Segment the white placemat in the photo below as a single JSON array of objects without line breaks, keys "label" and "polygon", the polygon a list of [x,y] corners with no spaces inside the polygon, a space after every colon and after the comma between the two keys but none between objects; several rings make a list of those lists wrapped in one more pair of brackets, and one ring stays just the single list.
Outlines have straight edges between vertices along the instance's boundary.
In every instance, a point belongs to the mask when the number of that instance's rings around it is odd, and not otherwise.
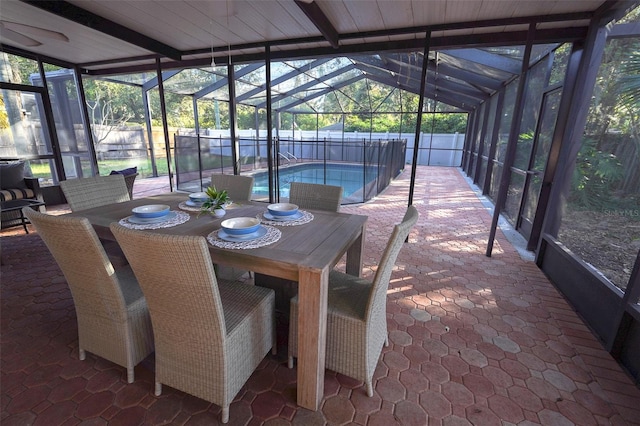
[{"label": "white placemat", "polygon": [[228,249],[250,249],[262,247],[273,243],[277,241],[281,238],[281,231],[276,228],[269,226],[264,226],[267,231],[264,236],[251,240],[234,242],[223,240],[218,237],[219,230],[211,232],[207,237],[208,242],[212,245],[216,247]]},{"label": "white placemat", "polygon": [[197,206],[191,206],[187,205],[185,201],[179,203],[178,207],[182,210],[193,212],[199,212],[201,211],[201,207]]},{"label": "white placemat", "polygon": [[272,220],[268,219],[264,216],[264,212],[257,216],[263,224],[281,226],[293,226],[305,224],[312,221],[314,218],[313,214],[306,211],[300,210],[300,212],[303,215],[299,218],[294,220]]},{"label": "white placemat", "polygon": [[125,227],[133,229],[142,230],[158,229],[163,228],[167,228],[179,225],[187,222],[190,218],[190,214],[180,211],[171,211],[176,214],[174,217],[167,220],[156,222],[140,224],[141,223],[133,223],[129,221],[130,216],[124,218],[119,221],[119,224]]}]

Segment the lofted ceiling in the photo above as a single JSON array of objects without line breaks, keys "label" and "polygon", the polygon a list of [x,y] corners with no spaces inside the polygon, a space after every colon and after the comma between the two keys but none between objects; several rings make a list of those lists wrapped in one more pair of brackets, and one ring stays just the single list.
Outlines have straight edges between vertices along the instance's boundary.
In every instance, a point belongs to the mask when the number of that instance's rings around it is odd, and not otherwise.
[{"label": "lofted ceiling", "polygon": [[[462,109],[474,108],[507,81],[520,72],[520,58],[530,25],[535,27],[535,43],[546,49],[555,44],[583,38],[592,17],[614,14],[635,5],[636,1],[608,0],[220,0],[80,0],[58,1],[26,0],[4,0],[0,3],[1,43],[3,50],[19,49],[79,67],[83,73],[96,76],[151,71],[155,71],[159,59],[163,70],[185,67],[202,67],[223,64],[232,56],[234,63],[264,62],[266,55],[272,60],[305,59],[323,57],[350,57],[347,72],[355,70],[370,80],[403,88],[415,93],[419,91],[423,52],[427,34],[430,33],[429,72],[434,82],[436,70],[440,73],[439,87],[427,84],[426,95],[432,98],[440,91],[440,99]],[[509,57],[515,51],[520,57]]]}]

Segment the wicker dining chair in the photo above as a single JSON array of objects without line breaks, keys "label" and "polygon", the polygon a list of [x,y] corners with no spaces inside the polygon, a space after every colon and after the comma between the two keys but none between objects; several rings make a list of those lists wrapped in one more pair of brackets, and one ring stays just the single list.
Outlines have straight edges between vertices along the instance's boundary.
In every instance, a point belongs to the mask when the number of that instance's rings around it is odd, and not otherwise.
[{"label": "wicker dining chair", "polygon": [[152,321],[155,341],[155,395],[160,396],[164,384],[221,406],[223,424],[228,421],[231,402],[269,350],[276,352],[274,302],[273,291],[248,284],[216,279],[207,243],[204,237],[169,235],[129,229],[112,222],[111,230],[123,249],[139,281],[147,300]]},{"label": "wicker dining chair", "polygon": [[125,183],[126,184],[130,199],[133,199],[133,192],[134,184],[136,179],[139,174],[138,173],[134,173],[132,174],[124,175]]},{"label": "wicker dining chair", "polygon": [[[410,205],[401,223],[395,226],[372,281],[332,270],[329,275],[326,339],[326,356],[325,367],[352,378],[365,382],[368,396],[373,396],[372,378],[381,353],[383,344],[388,347],[386,316],[387,290],[394,265],[401,248],[411,229],[418,220],[418,211]],[[289,352],[288,363],[289,368],[293,368],[293,358],[297,356],[298,310],[298,296],[291,299],[291,307],[288,348]]]},{"label": "wicker dining chair", "polygon": [[290,187],[290,191],[289,202],[297,205],[302,209],[312,209],[338,212],[341,203],[343,188],[338,186],[298,182],[291,182]]},{"label": "wicker dining chair", "polygon": [[134,367],[153,352],[153,336],[150,317],[146,301],[131,268],[123,268],[114,270],[90,222],[85,218],[48,215],[36,211],[30,208],[24,208],[23,213],[35,227],[37,232],[45,243],[65,276],[73,298],[77,318],[79,354],[80,360],[84,360],[87,351],[126,368],[128,383],[134,382]]},{"label": "wicker dining chair", "polygon": [[[60,185],[69,206],[73,212],[131,200],[130,194],[126,183],[125,176],[121,174],[111,174],[113,175],[97,176],[61,181]],[[119,267],[128,263],[119,246],[112,241],[102,241],[104,247],[110,260],[114,266]]]},{"label": "wicker dining chair", "polygon": [[211,177],[211,185],[220,190],[226,190],[232,201],[237,202],[247,201],[251,200],[254,182],[254,178],[249,176],[222,174],[213,174]]},{"label": "wicker dining chair", "polygon": [[60,186],[72,211],[78,211],[114,203],[122,202],[131,200],[124,176],[120,174],[114,174],[112,175],[87,177],[87,178],[72,179],[61,181]]},{"label": "wicker dining chair", "polygon": [[[211,177],[211,185],[220,190],[226,190],[231,200],[237,203],[246,202],[251,200],[254,182],[254,178],[249,176],[225,174],[218,174],[214,173]],[[253,272],[233,267],[224,265],[215,265],[217,277],[229,280],[235,280],[248,272],[250,276]]]},{"label": "wicker dining chair", "polygon": [[[336,212],[339,210],[342,196],[343,188],[339,186],[296,182],[292,182],[290,188],[290,194],[289,201],[294,204],[298,205],[300,209],[311,209]],[[296,295],[298,291],[298,282],[276,277],[256,273],[254,279],[255,284],[264,287],[273,289],[276,293],[276,311],[286,318],[289,313],[289,307],[290,299]]]}]

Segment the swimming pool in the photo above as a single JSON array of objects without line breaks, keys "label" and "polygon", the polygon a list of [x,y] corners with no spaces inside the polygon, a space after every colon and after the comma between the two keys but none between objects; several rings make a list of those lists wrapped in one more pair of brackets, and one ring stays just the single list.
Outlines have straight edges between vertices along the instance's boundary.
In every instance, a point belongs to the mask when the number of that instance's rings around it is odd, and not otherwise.
[{"label": "swimming pool", "polygon": [[[359,197],[362,202],[363,188],[376,181],[376,166],[369,166],[366,175],[366,183],[365,180],[365,173],[363,165],[350,164],[320,163],[312,163],[308,164],[300,164],[280,168],[279,176],[280,190],[280,197],[289,198],[289,184],[292,182],[300,182],[343,186],[343,202],[354,202],[354,198]],[[254,185],[253,192],[254,196],[268,196],[269,192],[268,183],[268,172],[259,172],[254,175]],[[325,169],[326,171],[326,181],[325,178]]]}]

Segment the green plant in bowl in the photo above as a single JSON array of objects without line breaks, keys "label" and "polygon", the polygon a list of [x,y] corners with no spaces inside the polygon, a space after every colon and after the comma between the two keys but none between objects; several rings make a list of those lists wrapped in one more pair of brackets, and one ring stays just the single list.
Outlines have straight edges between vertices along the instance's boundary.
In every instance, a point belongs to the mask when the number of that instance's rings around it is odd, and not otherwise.
[{"label": "green plant in bowl", "polygon": [[224,210],[227,205],[231,203],[231,200],[226,190],[218,190],[213,186],[209,186],[205,191],[208,197],[206,201],[202,204],[201,208],[200,213],[207,213],[215,215],[216,217],[220,217],[224,216]]}]

